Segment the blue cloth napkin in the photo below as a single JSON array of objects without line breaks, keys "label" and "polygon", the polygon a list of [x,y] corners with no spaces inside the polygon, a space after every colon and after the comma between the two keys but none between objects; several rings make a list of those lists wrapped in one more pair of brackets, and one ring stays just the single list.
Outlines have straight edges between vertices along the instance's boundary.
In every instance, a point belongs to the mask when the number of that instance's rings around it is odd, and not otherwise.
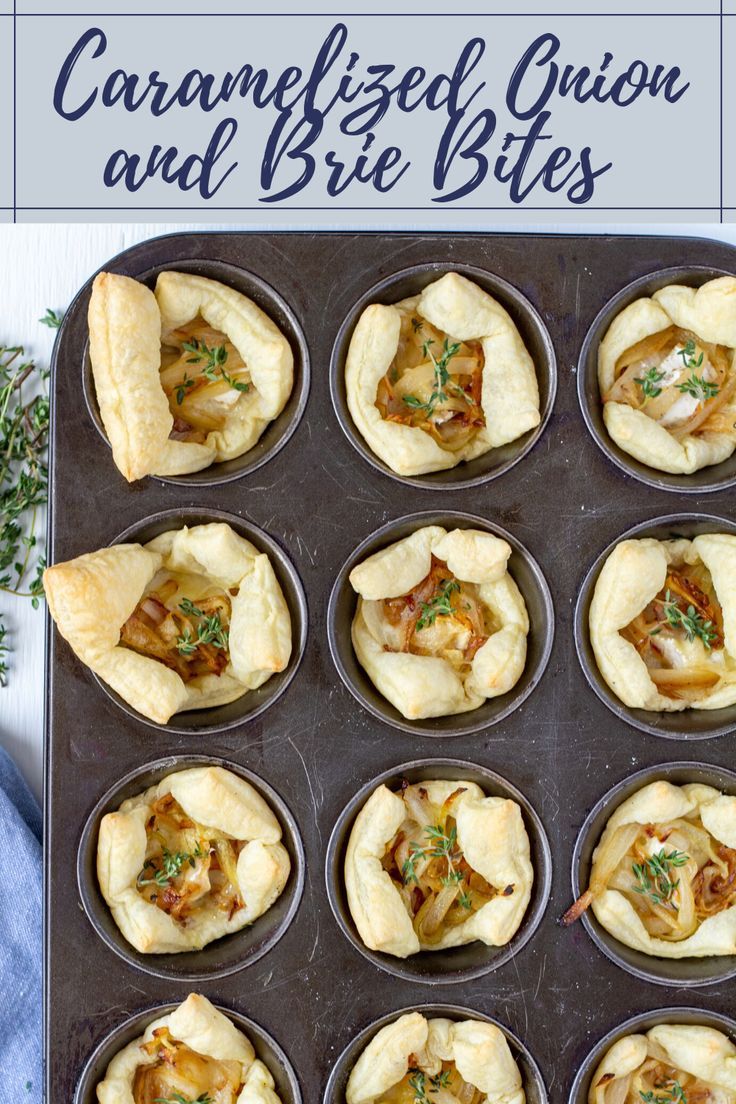
[{"label": "blue cloth napkin", "polygon": [[42,1100],[42,885],[41,815],[33,796],[6,752],[0,747],[0,854],[6,856],[13,884],[11,891],[0,895],[0,1062],[0,1104],[36,1104]]}]

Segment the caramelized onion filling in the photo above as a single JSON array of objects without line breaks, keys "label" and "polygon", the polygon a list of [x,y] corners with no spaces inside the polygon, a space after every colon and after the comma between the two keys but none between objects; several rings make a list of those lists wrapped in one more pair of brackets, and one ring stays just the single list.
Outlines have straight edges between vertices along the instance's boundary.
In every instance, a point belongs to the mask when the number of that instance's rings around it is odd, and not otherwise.
[{"label": "caramelized onion filling", "polygon": [[724,346],[709,344],[690,331],[672,326],[648,337],[623,352],[615,364],[615,382],[602,400],[626,404],[642,412],[664,427],[676,438],[708,432],[729,433],[736,437],[732,417],[727,417],[722,409],[736,392],[736,375],[731,366],[731,351]]},{"label": "caramelized onion filling", "polygon": [[655,824],[625,824],[616,829],[596,854],[589,887],[566,914],[563,921],[568,924],[576,920],[591,903],[607,889],[616,890],[625,896],[635,910],[647,932],[653,938],[676,942],[690,937],[704,920],[732,906],[736,900],[736,851],[715,839],[704,826],[698,814]]},{"label": "caramelized onion filling", "polygon": [[236,348],[224,333],[213,329],[200,315],[194,320],[167,335],[166,343],[162,345],[160,379],[175,421],[169,438],[203,444],[209,432],[221,430],[241,395],[252,389],[249,370]]},{"label": "caramelized onion filling", "polygon": [[646,664],[652,679],[661,693],[674,699],[697,700],[703,692],[713,688],[725,673],[723,658],[724,641],[722,611],[708,570],[701,564],[669,569],[664,587],[637,617],[622,630],[622,636],[633,645]]},{"label": "caramelized onion filling", "polygon": [[712,1088],[708,1083],[672,1064],[669,1056],[657,1043],[649,1038],[647,1057],[638,1068],[622,1077],[607,1073],[593,1088],[596,1104],[674,1104],[709,1104],[724,1103],[730,1098],[730,1094],[724,1094],[723,1089]]},{"label": "caramelized onion filling", "polygon": [[152,1039],[139,1047],[147,1057],[156,1056],[153,1063],[136,1067],[133,1084],[133,1099],[136,1104],[155,1104],[160,1101],[169,1104],[181,1104],[182,1100],[196,1104],[235,1104],[242,1089],[242,1068],[240,1062],[219,1060],[200,1054],[172,1037],[167,1027],[155,1029]]},{"label": "caramelized onion filling", "polygon": [[[430,945],[439,941],[447,930],[465,921],[496,895],[497,890],[467,864],[458,842],[453,807],[456,800],[465,790],[461,785],[439,806],[432,803],[425,786],[404,784],[401,793],[406,809],[406,818],[385,852],[382,864],[400,894],[421,944]],[[505,896],[514,892],[512,886],[503,889]]]},{"label": "caramelized onion filling", "polygon": [[228,914],[228,920],[244,905],[237,878],[237,861],[244,842],[235,840],[218,830],[201,825],[190,819],[171,794],[166,794],[155,802],[146,824],[147,843],[145,861],[136,883],[137,893],[179,922],[185,923],[192,913],[206,904],[215,906]]},{"label": "caramelized onion filling", "polygon": [[216,591],[193,602],[182,597],[178,580],[170,575],[143,596],[121,630],[120,643],[131,650],[154,659],[175,671],[186,682],[206,674],[221,675],[229,662],[229,629],[231,614],[231,595]]},{"label": "caramelized onion filling", "polygon": [[432,555],[430,571],[427,576],[409,592],[401,596],[383,600],[383,614],[388,623],[399,632],[398,646],[392,650],[447,659],[458,671],[467,672],[475,655],[495,629],[489,612],[482,602],[477,585],[456,579],[444,562]]},{"label": "caramelized onion filling", "polygon": [[473,1085],[462,1078],[453,1061],[443,1061],[439,1073],[427,1073],[417,1065],[416,1055],[411,1055],[409,1059],[409,1070],[402,1080],[376,1098],[375,1104],[416,1104],[417,1100],[425,1104],[481,1104],[486,1099],[485,1095]]},{"label": "caramelized onion filling", "polygon": [[451,452],[463,449],[486,423],[481,403],[482,377],[485,360],[482,344],[478,341],[458,342],[413,312],[400,308],[401,327],[397,352],[386,374],[378,383],[376,405],[383,419],[421,429],[431,435],[439,446]]}]

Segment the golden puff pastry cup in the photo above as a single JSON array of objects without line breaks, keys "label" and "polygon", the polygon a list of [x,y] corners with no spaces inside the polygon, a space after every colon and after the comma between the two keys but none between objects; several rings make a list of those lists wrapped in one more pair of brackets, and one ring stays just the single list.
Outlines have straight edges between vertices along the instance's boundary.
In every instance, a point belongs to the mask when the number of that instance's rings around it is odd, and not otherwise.
[{"label": "golden puff pastry cup", "polygon": [[223,521],[167,530],[145,543],[117,543],[45,569],[44,584],[49,609],[58,629],[79,659],[128,705],[155,724],[165,725],[178,713],[211,709],[236,701],[287,667],[292,651],[292,625],[289,609],[269,556]]},{"label": "golden puff pastry cup", "polygon": [[[192,992],[179,1006],[164,1006],[156,1019],[145,1013],[132,1019],[129,1028],[137,1034],[110,1059],[103,1078],[96,1086],[97,1104],[146,1104],[155,1099],[190,1100],[208,1099],[223,1104],[299,1104],[301,1098],[294,1075],[281,1049],[257,1026],[236,1013],[223,1013],[204,996]],[[279,1092],[269,1065],[279,1077]],[[88,1070],[84,1070],[83,1083],[88,1079]],[[116,1033],[130,1036],[130,1030]],[[112,1048],[102,1045],[106,1054]]]},{"label": "golden puff pastry cup", "polygon": [[[458,272],[448,272],[429,283],[422,291],[394,304],[372,303],[363,309],[352,332],[344,369],[347,407],[357,432],[373,454],[394,473],[405,478],[448,470],[516,440],[540,425],[540,397],[535,364],[514,321],[501,303],[477,283]],[[551,356],[547,340],[540,338],[546,357]],[[525,311],[531,313],[531,306],[523,300]]]},{"label": "golden puff pastry cup", "polygon": [[720,1016],[683,1009],[668,1009],[635,1017],[602,1041],[584,1065],[574,1084],[570,1099],[578,1104],[641,1104],[642,1099],[653,1100],[659,1097],[685,1104],[689,1101],[717,1101],[721,1104],[732,1104],[736,1099],[736,1048],[730,1036],[736,1025]]},{"label": "golden puff pastry cup", "polygon": [[487,1018],[477,1018],[471,1010],[444,1006],[424,1006],[415,1011],[407,1011],[387,1017],[361,1034],[342,1056],[330,1080],[326,1095],[326,1104],[391,1104],[395,1101],[435,1098],[443,1104],[525,1104],[525,1086],[531,1090],[530,1101],[546,1100],[536,1065],[519,1042]]},{"label": "golden puff pastry cup", "polygon": [[[736,534],[725,531],[672,539],[643,536],[619,541],[606,557],[595,582],[588,618],[589,637],[599,673],[617,700],[630,709],[664,713],[723,710],[736,704]],[[657,519],[648,527],[651,532],[676,531],[693,519]],[[710,528],[718,519],[707,519]]]},{"label": "golden puff pastry cup", "polygon": [[736,277],[723,275],[695,287],[674,282],[629,303],[614,317],[598,348],[597,374],[605,427],[612,440],[623,452],[655,471],[687,476],[727,460],[736,448]]},{"label": "golden puff pastry cup", "polygon": [[102,272],[94,279],[88,313],[90,358],[98,407],[116,466],[130,483],[149,475],[168,477],[197,472],[217,463],[241,457],[255,446],[267,426],[281,413],[291,393],[294,380],[293,354],[288,339],[271,319],[248,296],[215,280],[186,272],[166,271],[159,273],[154,291],[131,277]]},{"label": "golden puff pastry cup", "polygon": [[362,956],[390,975],[415,983],[466,983],[493,972],[522,951],[541,923],[549,899],[552,863],[545,827],[528,799],[502,776],[479,764],[457,759],[430,758],[399,764],[373,778],[352,796],[335,823],[327,848],[326,882],[330,907],[344,935]]},{"label": "golden puff pastry cup", "polygon": [[242,930],[267,913],[285,888],[292,864],[282,841],[282,828],[271,806],[248,780],[218,765],[204,765],[167,773],[160,781],[120,805],[119,809],[103,816],[99,826],[96,866],[100,890],[122,935],[140,954],[174,954],[199,950],[215,940]]},{"label": "golden puff pastry cup", "polygon": [[[702,781],[678,781],[693,776],[717,778],[721,774],[734,786],[736,775],[714,768],[670,764],[649,769],[617,786],[602,804],[608,811],[595,810],[582,830],[573,862],[591,845],[587,835],[595,835],[595,845],[583,885],[573,878],[580,895],[563,919],[568,925],[591,908],[598,926],[614,940],[597,941],[608,953],[620,951],[615,960],[626,968],[645,968],[650,961],[649,980],[696,985],[725,976],[736,970],[736,862],[736,797]],[[689,968],[687,960],[713,959],[704,970]],[[603,816],[605,829],[590,830],[591,819],[598,825]],[[652,960],[671,960],[669,969]],[[639,953],[627,956],[625,948]],[[624,792],[629,795],[617,804]]]},{"label": "golden puff pastry cup", "polygon": [[527,660],[527,637],[530,626],[525,600],[507,567],[512,548],[506,540],[478,529],[426,525],[367,557],[351,569],[348,582],[358,597],[351,633],[355,656],[380,694],[408,721],[451,716],[476,710],[489,700],[509,693],[521,677]]}]

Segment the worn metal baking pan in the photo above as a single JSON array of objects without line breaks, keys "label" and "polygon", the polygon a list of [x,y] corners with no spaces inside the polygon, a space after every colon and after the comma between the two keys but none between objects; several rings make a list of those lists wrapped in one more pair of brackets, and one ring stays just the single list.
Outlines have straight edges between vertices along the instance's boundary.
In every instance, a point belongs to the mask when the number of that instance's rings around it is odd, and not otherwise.
[{"label": "worn metal baking pan", "polygon": [[[147,481],[129,487],[119,475],[85,402],[88,282],[67,312],[55,349],[49,557],[58,561],[109,543],[128,527],[169,510],[188,516],[223,510],[262,530],[286,552],[307,595],[309,623],[304,659],[291,684],[264,711],[232,728],[203,732],[154,728],[126,712],[104,691],[54,632],[49,632],[47,693],[46,1032],[48,1101],[71,1101],[86,1061],[108,1033],[158,1005],[180,1000],[194,986],[220,1005],[255,1020],[284,1050],[309,1104],[320,1102],[336,1059],[361,1030],[399,1009],[444,999],[497,1019],[519,1039],[540,1067],[551,1104],[564,1104],[579,1067],[596,1041],[632,1014],[683,1002],[678,985],[656,986],[634,979],[601,952],[582,924],[563,931],[556,920],[570,902],[570,867],[575,839],[588,811],[616,784],[640,768],[694,756],[678,732],[671,741],[637,729],[595,696],[578,661],[573,638],[573,608],[584,577],[601,551],[621,533],[654,517],[697,511],[730,518],[733,504],[724,480],[699,503],[690,486],[646,486],[608,459],[586,428],[576,393],[576,371],[585,335],[601,309],[631,282],[676,266],[736,272],[736,252],[726,245],[686,238],[432,234],[294,234],[182,233],[136,245],[105,267],[134,276],[173,266],[222,279],[225,264],[239,286],[273,288],[294,326],[286,328],[305,369],[292,415],[298,422],[279,451],[225,483]],[[341,812],[359,788],[401,763],[447,756],[491,770],[525,795],[549,838],[553,865],[552,896],[539,926],[527,943],[494,972],[447,987],[388,975],[354,949],[333,918],[325,887],[326,846]],[[275,947],[233,974],[190,981],[146,974],[114,952],[96,932],[83,910],[75,871],[83,827],[99,800],[122,779],[155,760],[179,755],[222,758],[252,772],[277,792],[296,823],[306,856],[306,883],[299,908]],[[509,532],[539,565],[552,593],[556,631],[547,669],[519,707],[491,727],[450,737],[395,727],[367,711],[344,685],[331,659],[327,637],[327,604],[336,576],[358,545],[389,522],[420,512],[475,514]],[[344,321],[368,290],[410,269],[412,289],[456,264],[472,266],[515,289],[513,310],[528,302],[551,339],[557,362],[548,358],[543,389],[553,414],[536,441],[511,467],[508,463],[417,485],[394,479],[365,459],[351,442],[340,401],[331,402],[329,373],[338,372],[345,347]],[[727,985],[717,982],[687,994],[703,1013],[725,1013],[732,1003]],[[697,744],[698,760],[705,768],[732,761],[733,737],[727,734]],[[304,416],[298,421],[308,362],[313,376]],[[532,625],[531,648],[542,649],[548,626]],[[100,1061],[84,1081],[85,1094],[103,1066]]]}]

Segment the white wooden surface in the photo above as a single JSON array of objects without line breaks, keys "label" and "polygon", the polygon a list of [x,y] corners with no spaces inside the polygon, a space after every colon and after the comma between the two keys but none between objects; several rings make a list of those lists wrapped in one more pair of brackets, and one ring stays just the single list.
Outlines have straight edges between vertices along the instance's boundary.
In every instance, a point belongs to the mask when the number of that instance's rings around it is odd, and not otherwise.
[{"label": "white wooden surface", "polygon": [[[35,225],[0,226],[0,343],[25,345],[27,353],[48,364],[54,333],[37,324],[46,307],[63,310],[87,277],[114,254],[140,240],[163,233],[196,228],[192,226],[160,224],[94,224],[84,225],[43,224]],[[43,688],[44,610],[33,611],[29,601],[0,596],[0,606],[9,627],[13,649],[9,686],[0,690],[0,743],[11,752],[36,794],[41,795],[43,763]],[[645,227],[601,226],[530,226],[524,229],[548,232],[613,232],[695,234],[736,243],[736,226],[690,225]],[[308,229],[306,224],[293,224],[279,229]],[[454,229],[450,224],[435,225],[426,229]],[[476,227],[481,230],[505,229],[504,225]],[[249,225],[243,229],[270,229],[275,227]]]}]

